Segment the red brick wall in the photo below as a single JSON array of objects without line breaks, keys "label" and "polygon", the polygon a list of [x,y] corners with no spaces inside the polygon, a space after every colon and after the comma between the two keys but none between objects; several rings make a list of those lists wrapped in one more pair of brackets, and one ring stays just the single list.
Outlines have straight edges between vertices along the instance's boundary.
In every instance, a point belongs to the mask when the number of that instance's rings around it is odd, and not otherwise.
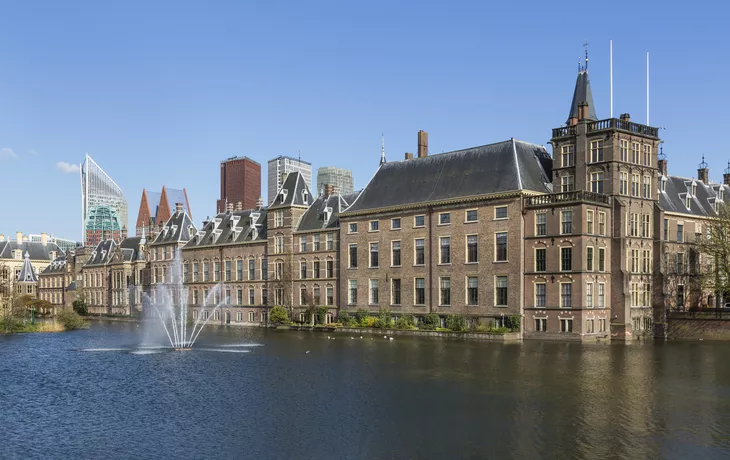
[{"label": "red brick wall", "polygon": [[243,201],[243,209],[251,209],[256,206],[256,202],[261,194],[261,166],[246,158],[242,158],[225,162],[221,164],[221,197],[217,202],[217,212],[224,212],[226,199],[229,203],[234,203],[238,201]]}]

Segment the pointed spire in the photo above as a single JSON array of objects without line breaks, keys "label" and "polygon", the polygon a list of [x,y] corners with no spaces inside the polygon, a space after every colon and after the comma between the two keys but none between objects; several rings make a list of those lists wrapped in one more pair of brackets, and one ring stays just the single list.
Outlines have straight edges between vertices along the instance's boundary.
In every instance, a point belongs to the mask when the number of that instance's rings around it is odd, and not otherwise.
[{"label": "pointed spire", "polygon": [[598,119],[596,115],[587,69],[588,58],[587,51],[587,42],[585,43],[586,48],[585,67],[581,67],[579,59],[579,69],[568,119],[569,125],[571,119],[580,121],[582,119],[590,121],[595,121]]},{"label": "pointed spire", "polygon": [[384,144],[384,135],[382,135],[381,152],[380,166],[386,163],[386,158]]}]

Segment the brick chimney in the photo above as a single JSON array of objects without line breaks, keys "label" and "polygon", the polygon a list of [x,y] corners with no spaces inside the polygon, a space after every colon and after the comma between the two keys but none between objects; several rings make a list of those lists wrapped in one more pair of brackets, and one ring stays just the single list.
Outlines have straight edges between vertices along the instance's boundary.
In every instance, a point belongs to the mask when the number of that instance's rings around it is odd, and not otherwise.
[{"label": "brick chimney", "polygon": [[263,208],[264,204],[262,196],[257,199],[256,205],[256,209],[259,211]]},{"label": "brick chimney", "polygon": [[571,117],[570,119],[569,117],[568,124],[570,126],[574,126],[578,124],[578,118],[576,117]]},{"label": "brick chimney", "polygon": [[[726,185],[730,185],[730,162],[728,162],[728,167],[729,168],[725,169],[723,176],[723,183]],[[2,236],[0,233],[0,241],[2,241]]]},{"label": "brick chimney", "polygon": [[698,171],[698,176],[697,176],[700,181],[707,185],[709,182],[709,170],[707,166],[708,166],[704,159],[704,155],[703,154],[702,160],[697,171]]},{"label": "brick chimney", "polygon": [[658,168],[661,175],[666,176],[667,176],[668,168],[668,163],[666,159],[659,159],[658,162]]},{"label": "brick chimney", "polygon": [[414,158],[414,154],[412,153],[406,152],[404,157],[406,161],[407,160],[410,160]]},{"label": "brick chimney", "polygon": [[243,211],[243,202],[241,201],[237,201],[235,204],[235,211]]},{"label": "brick chimney", "polygon": [[43,232],[41,234],[41,240],[42,246],[47,246],[48,241],[48,237],[47,233]]},{"label": "brick chimney", "polygon": [[419,130],[418,135],[418,158],[425,158],[428,154],[428,133],[422,130]]},{"label": "brick chimney", "polygon": [[183,212],[183,204],[181,203],[175,203],[176,211],[177,216]]},{"label": "brick chimney", "polygon": [[233,210],[233,202],[227,202],[226,205],[226,212],[231,213]]},{"label": "brick chimney", "polygon": [[323,191],[324,197],[326,198],[330,196],[334,195],[336,189],[335,185],[329,184],[324,184]]},{"label": "brick chimney", "polygon": [[22,243],[23,241],[23,236],[22,232],[16,232],[16,242],[18,243]]},{"label": "brick chimney", "polygon": [[587,113],[588,105],[585,101],[578,104],[578,116],[579,120],[585,120]]}]

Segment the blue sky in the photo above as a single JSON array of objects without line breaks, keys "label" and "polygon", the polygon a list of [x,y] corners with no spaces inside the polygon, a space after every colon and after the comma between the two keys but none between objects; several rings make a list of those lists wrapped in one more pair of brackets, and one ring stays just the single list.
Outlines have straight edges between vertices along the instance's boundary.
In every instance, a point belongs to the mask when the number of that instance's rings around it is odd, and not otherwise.
[{"label": "blue sky", "polygon": [[78,172],[57,163],[78,164],[87,152],[121,185],[130,204],[130,225],[133,229],[142,188],[187,187],[195,222],[214,213],[219,191],[219,160],[234,155],[246,155],[262,163],[279,154],[296,156],[298,152],[315,167],[333,165],[353,169],[357,188],[364,186],[379,164],[381,133],[385,133],[388,159],[401,159],[406,151],[415,151],[418,129],[428,130],[432,154],[514,138],[546,145],[552,129],[566,121],[583,41],[590,41],[589,71],[598,118],[609,117],[608,42],[614,40],[614,115],[629,111],[634,121],[645,122],[645,51],[651,52],[651,125],[660,126],[671,174],[694,175],[704,152],[712,178],[719,181],[730,155],[724,136],[729,119],[727,6],[699,1],[670,5],[666,2],[585,2],[568,6],[547,2],[405,2],[310,1],[306,2],[140,1],[110,2],[86,1],[0,1],[0,234],[51,232],[60,237],[80,238],[80,188]]}]

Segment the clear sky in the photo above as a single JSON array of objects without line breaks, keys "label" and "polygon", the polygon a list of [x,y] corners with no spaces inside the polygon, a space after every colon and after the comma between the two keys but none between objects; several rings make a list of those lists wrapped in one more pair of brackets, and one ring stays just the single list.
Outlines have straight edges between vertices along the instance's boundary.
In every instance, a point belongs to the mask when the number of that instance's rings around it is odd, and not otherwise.
[{"label": "clear sky", "polygon": [[417,148],[417,130],[428,130],[431,154],[516,138],[546,145],[552,129],[566,122],[583,41],[589,41],[589,71],[598,118],[609,118],[609,38],[614,41],[614,115],[629,111],[634,121],[645,123],[645,51],[651,52],[651,125],[660,126],[671,174],[694,175],[704,152],[712,179],[719,180],[730,156],[725,136],[728,129],[730,35],[725,2],[510,2],[292,1],[123,1],[4,1],[0,2],[0,233],[46,233],[80,239],[80,181],[76,165],[87,152],[121,185],[129,202],[130,226],[133,230],[142,189],[187,188],[195,223],[214,213],[219,191],[219,160],[244,154],[262,163],[262,196],[266,195],[265,161],[280,154],[303,157],[316,167],[330,165],[353,169],[357,189],[365,185],[378,165],[382,132],[389,160],[399,160]]}]

